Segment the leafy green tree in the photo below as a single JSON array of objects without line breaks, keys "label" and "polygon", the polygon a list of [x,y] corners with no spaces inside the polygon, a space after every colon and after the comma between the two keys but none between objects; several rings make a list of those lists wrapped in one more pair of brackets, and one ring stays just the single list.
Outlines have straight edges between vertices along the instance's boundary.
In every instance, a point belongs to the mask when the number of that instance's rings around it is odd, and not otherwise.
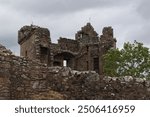
[{"label": "leafy green tree", "polygon": [[105,75],[114,76],[125,76],[129,75],[130,76],[143,78],[144,77],[150,77],[150,55],[149,48],[143,46],[143,44],[136,41],[133,44],[129,43],[124,43],[124,45],[123,49],[119,50],[120,49],[113,49],[109,50],[107,54],[104,55],[104,71]]}]

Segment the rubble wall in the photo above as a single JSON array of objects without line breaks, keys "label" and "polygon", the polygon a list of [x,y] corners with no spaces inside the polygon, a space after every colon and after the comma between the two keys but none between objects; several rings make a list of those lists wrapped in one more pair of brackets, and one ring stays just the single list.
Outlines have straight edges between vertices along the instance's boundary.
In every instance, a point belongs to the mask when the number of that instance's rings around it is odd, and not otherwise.
[{"label": "rubble wall", "polygon": [[22,46],[21,48],[20,46],[20,55],[23,56],[27,57],[30,56],[29,58],[32,59],[34,59],[36,56],[35,52],[36,53],[35,51],[33,41],[34,43],[34,36],[31,36],[27,41],[26,39],[26,43],[22,43],[21,47]]},{"label": "rubble wall", "polygon": [[[48,87],[47,79],[48,75],[50,69],[47,66],[47,65],[39,63],[35,61],[28,60],[27,58],[22,57],[18,57],[14,55],[8,50],[3,46],[0,46],[0,99],[35,99],[35,97],[38,97],[38,99],[41,97],[36,95],[40,95],[51,96],[48,98],[53,99],[60,99],[63,97],[59,93],[52,91]],[[42,96],[41,98],[43,99],[47,98]],[[54,92],[57,95],[53,95]],[[51,93],[53,94],[49,94],[47,93]]]},{"label": "rubble wall", "polygon": [[11,51],[7,50],[4,46],[0,45],[0,99],[150,99],[150,85],[149,81],[146,81],[142,79],[136,79],[131,77],[115,78],[106,77],[100,78],[98,74],[94,72],[87,72],[89,71],[81,72],[72,70],[67,67],[49,67],[45,64],[38,63],[37,61],[31,61],[26,58],[22,57],[18,57],[12,54]]}]

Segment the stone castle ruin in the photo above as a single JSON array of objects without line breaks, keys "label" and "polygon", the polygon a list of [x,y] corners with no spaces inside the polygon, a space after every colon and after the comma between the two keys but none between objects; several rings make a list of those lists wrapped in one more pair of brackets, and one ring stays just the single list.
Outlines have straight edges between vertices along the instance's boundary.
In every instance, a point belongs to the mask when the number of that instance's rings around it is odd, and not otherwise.
[{"label": "stone castle ruin", "polygon": [[100,74],[103,74],[102,59],[103,54],[104,54],[111,48],[115,48],[116,46],[116,40],[113,36],[113,29],[110,27],[104,27],[101,36],[99,36],[90,23],[88,23],[83,27],[82,27],[80,31],[78,31],[75,35],[75,39],[69,39],[60,37],[57,44],[51,42],[50,33],[48,29],[47,28],[43,28],[36,26],[33,25],[29,26],[25,26],[20,29],[18,33],[18,43],[20,44],[21,52],[20,50],[20,55],[28,58],[32,60],[38,60],[39,62],[47,64],[49,66],[65,66],[69,67],[74,70],[83,71],[95,71]]},{"label": "stone castle ruin", "polygon": [[111,48],[116,48],[116,40],[113,36],[113,29],[110,27],[105,27],[102,32],[102,35],[100,36],[96,33],[90,23],[87,23],[87,25],[81,28],[82,29],[75,34],[75,39],[60,38],[57,45],[51,42],[50,33],[48,29],[32,25],[23,27],[19,30],[18,41],[21,47],[21,56],[16,56],[9,50],[0,44],[0,99],[65,99],[85,99],[95,99],[93,100],[100,99],[150,99],[150,81],[146,81],[142,79],[129,77],[113,78],[105,76],[100,76],[103,72],[103,63],[102,56]]}]

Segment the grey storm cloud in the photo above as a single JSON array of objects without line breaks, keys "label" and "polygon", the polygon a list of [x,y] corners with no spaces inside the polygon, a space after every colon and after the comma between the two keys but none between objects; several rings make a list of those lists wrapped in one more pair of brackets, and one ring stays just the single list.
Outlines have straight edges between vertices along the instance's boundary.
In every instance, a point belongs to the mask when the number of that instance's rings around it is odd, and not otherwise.
[{"label": "grey storm cloud", "polygon": [[21,11],[27,13],[40,14],[44,15],[47,14],[59,14],[70,13],[79,11],[92,8],[105,7],[115,6],[127,4],[129,1],[128,2],[123,0],[115,0],[115,3],[114,0],[37,0],[15,0],[15,3],[14,0],[3,0],[3,4],[6,4],[11,7],[19,11]]},{"label": "grey storm cloud", "polygon": [[135,40],[139,41],[150,47],[149,39],[150,35],[149,31],[150,29],[150,25],[149,21],[150,17],[149,11],[150,11],[150,0],[0,0],[0,43],[4,45],[8,48],[14,52],[19,54],[19,46],[17,43],[17,35],[18,31],[21,27],[25,25],[29,25],[33,22],[36,25],[49,28],[51,33],[51,37],[53,42],[57,40],[61,36],[65,37],[74,38],[74,34],[83,26],[90,21],[97,32],[101,35],[101,31],[104,26],[112,26],[114,29],[115,36],[117,39],[117,44],[119,48],[121,47],[124,42],[129,41],[133,42]]}]

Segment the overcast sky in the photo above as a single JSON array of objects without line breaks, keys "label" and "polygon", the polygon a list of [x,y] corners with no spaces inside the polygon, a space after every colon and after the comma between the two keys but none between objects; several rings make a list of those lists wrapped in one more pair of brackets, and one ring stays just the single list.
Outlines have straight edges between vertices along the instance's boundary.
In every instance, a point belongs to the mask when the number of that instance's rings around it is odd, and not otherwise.
[{"label": "overcast sky", "polygon": [[114,30],[114,35],[117,40],[117,47],[121,48],[124,42],[128,41],[132,42],[136,40],[145,44],[143,45],[150,47],[150,42],[149,44],[150,36],[150,0],[0,0],[0,43],[4,45],[8,48],[12,50],[14,53],[19,54],[19,46],[17,42],[17,35],[18,31],[22,26],[27,25],[31,25],[32,21],[34,25],[48,28],[50,30],[52,42],[57,42],[58,37],[63,37],[74,38],[75,33],[83,26],[88,22],[92,22],[91,23],[99,35],[100,35],[103,27],[108,26],[112,26]]}]

